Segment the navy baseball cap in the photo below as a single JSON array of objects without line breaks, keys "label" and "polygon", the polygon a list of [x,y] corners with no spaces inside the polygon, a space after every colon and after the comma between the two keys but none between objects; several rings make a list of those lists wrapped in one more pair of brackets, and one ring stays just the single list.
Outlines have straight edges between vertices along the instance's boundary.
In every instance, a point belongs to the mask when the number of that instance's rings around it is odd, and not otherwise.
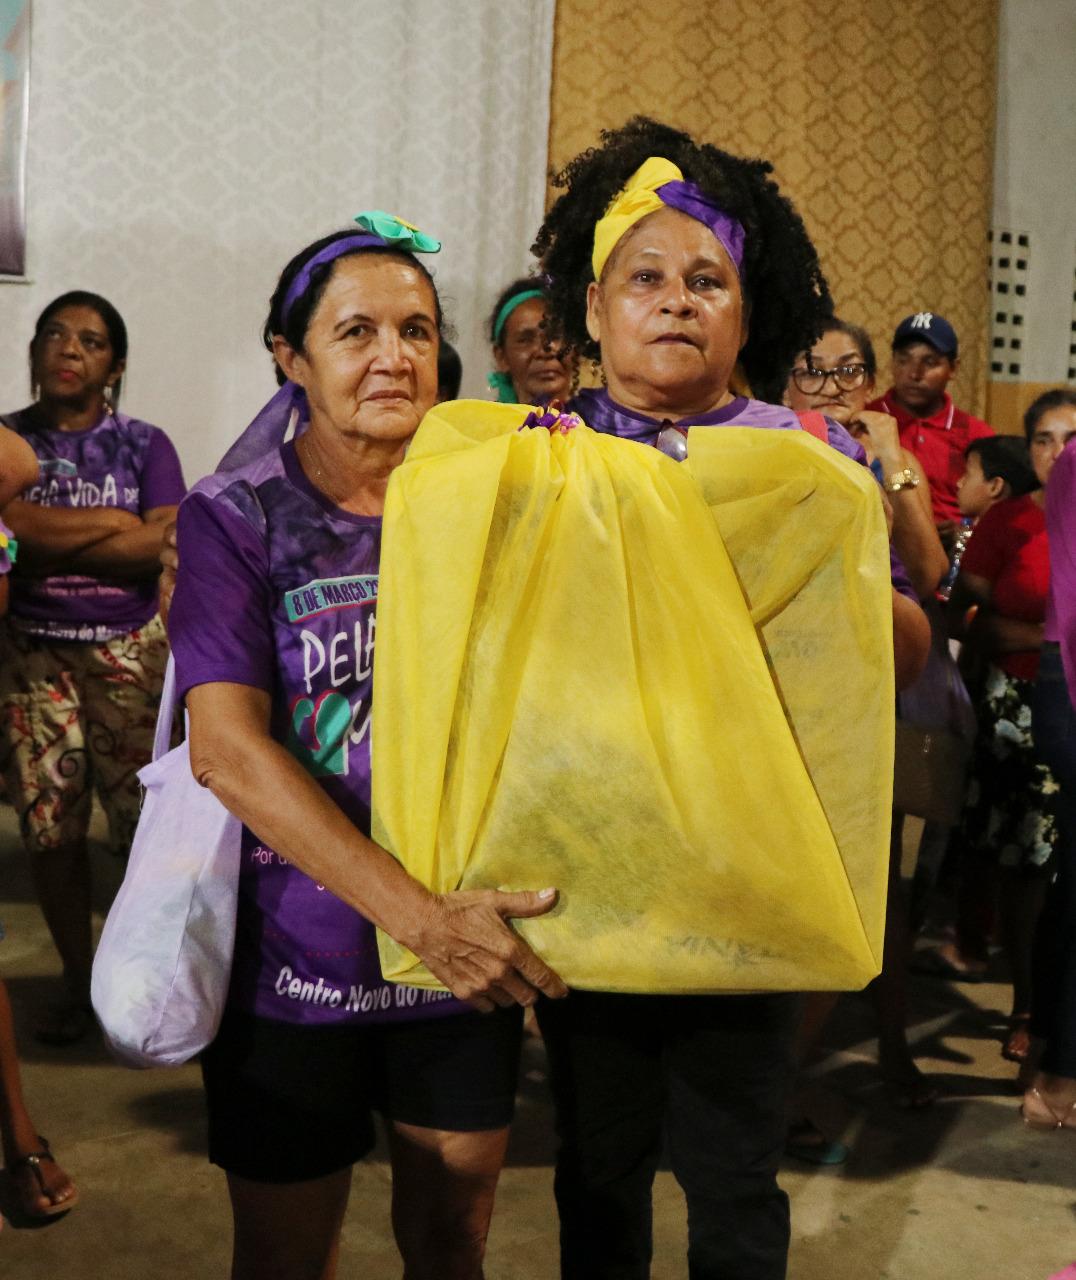
[{"label": "navy baseball cap", "polygon": [[909,316],[900,322],[894,333],[892,344],[894,350],[913,341],[923,341],[930,345],[942,355],[952,359],[957,358],[958,348],[958,340],[954,329],[944,317],[929,311],[922,311]]}]

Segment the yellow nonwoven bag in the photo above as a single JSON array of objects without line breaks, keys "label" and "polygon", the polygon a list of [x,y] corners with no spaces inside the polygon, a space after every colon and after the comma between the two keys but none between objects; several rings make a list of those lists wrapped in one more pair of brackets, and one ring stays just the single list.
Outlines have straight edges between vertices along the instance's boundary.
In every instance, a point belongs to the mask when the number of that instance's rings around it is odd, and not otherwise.
[{"label": "yellow nonwoven bag", "polygon": [[[572,987],[650,993],[858,988],[879,972],[882,949],[894,722],[889,558],[882,506],[870,474],[803,432],[701,427],[690,431],[689,463],[677,464],[651,448],[579,428],[564,434],[524,428],[521,407],[463,401],[428,413],[388,490],[384,522],[374,686],[373,835],[431,889],[559,887],[560,901],[550,914],[514,924],[530,944]],[[379,935],[385,976],[428,988],[439,985],[410,951]]]}]

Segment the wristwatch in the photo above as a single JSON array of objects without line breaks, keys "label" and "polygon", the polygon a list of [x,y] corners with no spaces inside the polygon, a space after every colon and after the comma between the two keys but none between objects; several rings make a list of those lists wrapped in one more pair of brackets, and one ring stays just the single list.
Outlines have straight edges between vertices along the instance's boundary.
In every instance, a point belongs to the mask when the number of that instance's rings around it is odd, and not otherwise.
[{"label": "wristwatch", "polygon": [[905,468],[888,477],[883,484],[884,490],[888,493],[892,493],[907,489],[917,488],[920,482],[919,477],[911,468]]}]

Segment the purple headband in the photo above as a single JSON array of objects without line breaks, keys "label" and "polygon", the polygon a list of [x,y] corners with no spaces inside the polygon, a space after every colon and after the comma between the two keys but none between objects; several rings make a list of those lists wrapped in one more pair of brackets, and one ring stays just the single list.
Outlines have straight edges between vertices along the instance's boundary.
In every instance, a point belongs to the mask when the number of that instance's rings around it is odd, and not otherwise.
[{"label": "purple headband", "polygon": [[[251,462],[281,445],[292,427],[298,435],[309,419],[309,410],[305,391],[293,382],[287,380],[261,410],[222,458],[216,470],[220,472],[228,471]],[[387,246],[387,241],[381,236],[365,232],[359,232],[329,243],[304,264],[287,290],[281,310],[282,327],[293,305],[308,290],[313,270],[359,248]]]},{"label": "purple headband", "polygon": [[685,180],[673,180],[662,185],[656,192],[661,202],[686,214],[708,227],[725,249],[739,274],[741,270],[745,240],[745,232],[741,223],[723,210],[693,182]]},{"label": "purple headband", "polygon": [[362,248],[373,247],[387,247],[388,242],[381,236],[364,232],[360,232],[334,241],[324,247],[304,264],[294,278],[286,293],[281,310],[282,325],[286,323],[291,309],[295,303],[309,288],[313,271],[318,267],[329,263],[344,255]]}]

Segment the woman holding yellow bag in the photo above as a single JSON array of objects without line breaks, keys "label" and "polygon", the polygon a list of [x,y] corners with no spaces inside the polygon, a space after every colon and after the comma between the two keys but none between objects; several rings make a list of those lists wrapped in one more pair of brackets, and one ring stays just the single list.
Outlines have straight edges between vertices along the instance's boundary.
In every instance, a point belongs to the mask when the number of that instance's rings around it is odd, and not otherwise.
[{"label": "woman holding yellow bag", "polygon": [[[555,182],[566,189],[547,217],[535,245],[550,283],[551,328],[566,342],[601,362],[606,388],[580,394],[572,406],[595,430],[653,445],[675,458],[686,457],[688,427],[733,426],[797,429],[801,424],[790,411],[739,396],[730,385],[738,362],[752,386],[779,398],[782,373],[821,330],[830,303],[816,254],[797,214],[768,177],[769,165],[734,157],[652,121],[637,118],[570,163]],[[787,1124],[784,1105],[798,1005],[794,995],[645,996],[574,990],[566,1002],[540,1002],[539,1016],[548,1049],[561,1145],[555,1176],[565,1280],[640,1280],[649,1275],[651,1248],[650,1188],[664,1142],[689,1205],[689,1272],[694,1280],[778,1280],[786,1271],[789,1225],[787,1198],[775,1182]],[[915,675],[926,655],[930,631],[916,603],[893,592],[894,645],[898,684]],[[829,443],[852,459],[863,456],[841,427],[829,423]]]}]

